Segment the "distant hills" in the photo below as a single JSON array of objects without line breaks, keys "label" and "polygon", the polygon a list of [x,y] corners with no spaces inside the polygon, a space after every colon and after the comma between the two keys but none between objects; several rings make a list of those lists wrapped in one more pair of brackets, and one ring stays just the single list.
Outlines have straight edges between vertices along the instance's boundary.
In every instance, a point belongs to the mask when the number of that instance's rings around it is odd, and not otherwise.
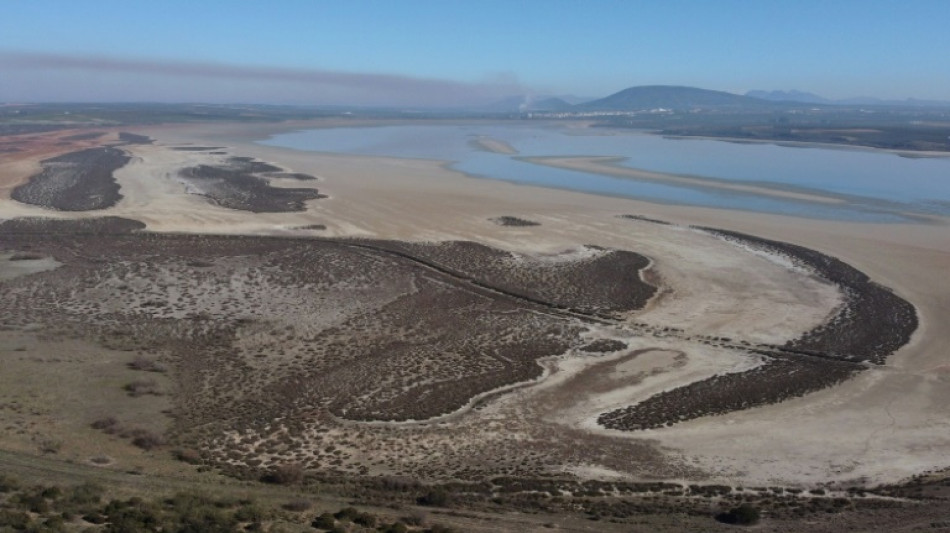
[{"label": "distant hills", "polygon": [[506,98],[478,110],[489,112],[564,112],[587,113],[617,111],[622,112],[657,110],[683,111],[696,109],[745,112],[787,109],[805,104],[817,106],[893,106],[950,107],[950,102],[912,99],[902,100],[887,100],[872,98],[828,99],[812,93],[794,90],[786,91],[776,91],[752,90],[743,95],[720,91],[681,86],[659,85],[630,87],[603,98],[586,101],[555,96],[533,96],[519,95]]},{"label": "distant hills", "polygon": [[697,108],[729,108],[772,107],[776,103],[755,98],[719,91],[679,86],[652,85],[632,87],[598,100],[577,105],[578,110],[617,111],[631,111],[647,109],[664,109],[679,110]]},{"label": "distant hills", "polygon": [[631,87],[601,99],[569,101],[567,97],[540,96],[514,96],[506,98],[481,109],[485,111],[504,112],[582,112],[605,111],[634,111],[656,109],[680,110],[698,108],[731,108],[736,109],[753,107],[760,108],[780,105],[778,103],[725,92],[689,87],[655,85]]},{"label": "distant hills", "polygon": [[490,112],[521,112],[544,111],[559,111],[571,109],[573,105],[590,100],[589,98],[582,98],[571,95],[551,96],[553,95],[512,95],[487,106],[480,108],[480,110]]},{"label": "distant hills", "polygon": [[813,93],[794,90],[787,91],[777,90],[768,91],[762,90],[751,90],[745,93],[746,96],[770,101],[782,101],[821,104],[832,104],[831,100],[824,98]]},{"label": "distant hills", "polygon": [[791,102],[808,103],[824,105],[847,105],[888,106],[933,107],[950,107],[950,101],[926,100],[910,98],[902,100],[884,99],[869,97],[857,97],[841,99],[830,99],[812,93],[795,90],[784,91],[778,90],[767,91],[763,90],[752,90],[747,92],[745,96],[776,102]]}]

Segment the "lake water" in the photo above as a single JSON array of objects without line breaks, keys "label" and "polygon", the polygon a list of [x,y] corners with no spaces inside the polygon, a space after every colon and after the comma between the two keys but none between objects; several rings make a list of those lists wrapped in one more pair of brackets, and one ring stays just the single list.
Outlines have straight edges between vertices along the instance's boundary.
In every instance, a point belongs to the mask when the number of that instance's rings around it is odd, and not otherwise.
[{"label": "lake water", "polygon": [[[479,177],[658,202],[746,210],[827,219],[866,221],[914,221],[917,215],[950,215],[950,158],[909,158],[887,153],[864,150],[786,147],[767,144],[743,144],[701,139],[670,139],[633,131],[572,128],[532,124],[449,124],[327,128],[277,134],[258,143],[307,151],[443,160],[451,163],[451,168]],[[707,180],[711,186],[670,184],[553,168],[524,161],[519,157],[613,156],[626,158],[620,165],[646,170],[689,175]],[[714,185],[722,182],[748,184],[780,190],[813,193],[842,200],[836,204],[781,198],[776,196],[718,189]],[[481,137],[504,141],[520,152],[515,156],[481,151],[472,141]]]}]

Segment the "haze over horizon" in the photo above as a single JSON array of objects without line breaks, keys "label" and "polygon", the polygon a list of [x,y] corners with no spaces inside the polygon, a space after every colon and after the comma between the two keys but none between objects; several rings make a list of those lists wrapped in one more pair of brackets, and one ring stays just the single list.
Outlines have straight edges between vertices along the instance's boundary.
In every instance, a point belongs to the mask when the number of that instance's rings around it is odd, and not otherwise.
[{"label": "haze over horizon", "polygon": [[831,99],[864,96],[891,99],[950,100],[950,73],[945,56],[950,44],[944,21],[950,20],[950,1],[922,0],[911,4],[857,1],[776,3],[674,1],[662,3],[484,2],[282,2],[275,7],[252,3],[206,2],[131,3],[106,0],[90,4],[53,0],[5,3],[0,22],[0,102],[123,101],[409,106],[445,107],[484,104],[515,94],[570,94],[598,98],[635,85],[683,85],[743,94],[750,89],[809,91]]}]

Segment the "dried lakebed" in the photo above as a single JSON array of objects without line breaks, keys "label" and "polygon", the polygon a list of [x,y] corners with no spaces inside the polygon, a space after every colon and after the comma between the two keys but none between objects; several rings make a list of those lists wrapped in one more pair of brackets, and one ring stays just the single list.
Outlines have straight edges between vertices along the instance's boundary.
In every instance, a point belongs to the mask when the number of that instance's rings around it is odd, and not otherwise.
[{"label": "dried lakebed", "polygon": [[[108,209],[122,201],[121,187],[114,174],[133,159],[129,152],[115,146],[103,146],[71,152],[41,161],[42,172],[30,177],[26,184],[13,188],[11,199],[24,203],[62,211],[94,211]],[[280,167],[246,157],[229,156],[178,170],[178,176],[190,193],[203,196],[213,203],[230,209],[261,213],[299,212],[306,210],[306,202],[326,197],[313,188],[289,188],[271,186],[270,179],[290,179],[298,181],[315,181],[315,177],[303,173],[289,172]],[[146,143],[144,137],[133,141],[139,144]],[[92,134],[78,136],[82,140]],[[95,133],[95,139],[103,134]],[[180,147],[171,149],[182,151]]]},{"label": "dried lakebed", "polygon": [[43,331],[43,339],[69,338],[132,353],[170,369],[172,407],[166,438],[179,446],[196,450],[210,463],[238,475],[258,475],[286,463],[326,475],[398,474],[427,479],[481,479],[489,475],[544,476],[561,473],[565,465],[593,464],[643,475],[671,477],[688,473],[632,431],[613,437],[530,416],[548,402],[523,408],[494,401],[512,387],[543,383],[549,363],[567,356],[604,362],[578,374],[572,385],[594,382],[587,395],[635,385],[647,374],[623,374],[629,364],[687,358],[685,351],[661,347],[668,336],[750,361],[743,370],[720,374],[657,393],[627,408],[601,413],[602,426],[631,431],[771,403],[832,385],[883,359],[907,341],[917,325],[914,307],[844,263],[810,250],[738,234],[709,234],[783,256],[840,286],[846,301],[829,322],[784,345],[766,345],[639,324],[630,316],[653,299],[658,287],[642,281],[651,261],[635,252],[586,247],[564,256],[538,259],[467,242],[429,244],[369,240],[154,234],[142,232],[140,222],[112,217],[79,221],[10,220],[0,224],[0,249],[28,273],[31,261],[43,262],[31,273],[0,282],[0,321],[6,330]]},{"label": "dried lakebed", "polygon": [[738,233],[708,228],[700,228],[733,242],[779,255],[837,285],[843,293],[846,300],[829,321],[781,346],[758,346],[754,352],[766,357],[763,365],[745,372],[719,375],[658,394],[639,404],[600,415],[598,421],[606,428],[626,430],[662,427],[676,422],[779,402],[836,384],[867,368],[866,363],[882,365],[888,356],[907,343],[919,324],[915,308],[885,287],[870,281],[866,275],[837,259],[806,248]]}]

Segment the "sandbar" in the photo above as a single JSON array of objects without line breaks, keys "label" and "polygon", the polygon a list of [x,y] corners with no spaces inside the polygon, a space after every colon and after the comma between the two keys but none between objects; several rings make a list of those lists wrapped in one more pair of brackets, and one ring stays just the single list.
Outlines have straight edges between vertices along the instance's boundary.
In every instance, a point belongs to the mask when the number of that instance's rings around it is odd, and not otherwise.
[{"label": "sandbar", "polygon": [[570,170],[595,173],[609,176],[639,180],[709,188],[796,200],[834,204],[844,202],[840,199],[818,194],[798,192],[748,184],[733,183],[724,181],[678,174],[624,167],[619,165],[626,158],[604,156],[594,157],[527,157],[521,159],[532,163]]}]

